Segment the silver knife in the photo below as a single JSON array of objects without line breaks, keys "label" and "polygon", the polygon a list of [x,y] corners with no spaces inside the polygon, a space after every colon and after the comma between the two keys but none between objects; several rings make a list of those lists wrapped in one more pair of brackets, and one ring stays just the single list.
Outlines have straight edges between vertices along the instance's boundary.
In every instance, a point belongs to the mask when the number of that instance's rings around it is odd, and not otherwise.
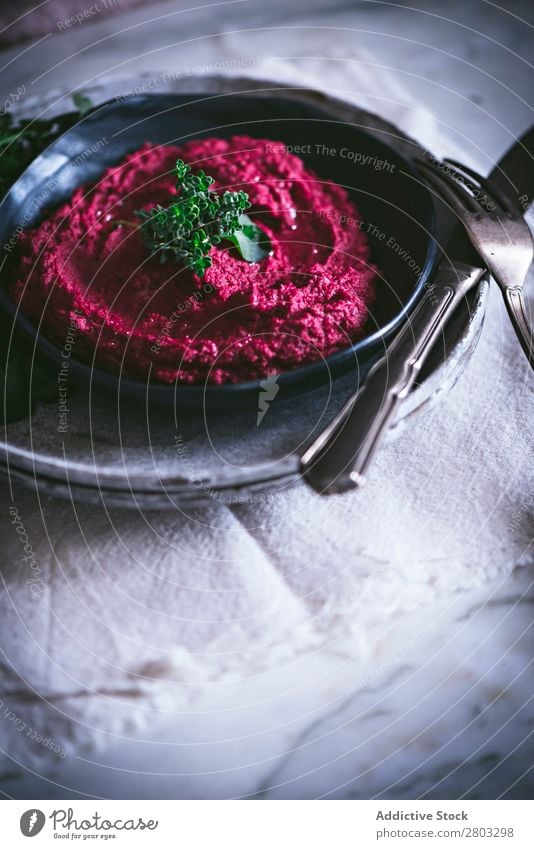
[{"label": "silver knife", "polygon": [[[469,290],[477,284],[486,271],[478,265],[480,261],[467,239],[463,226],[458,224],[447,246],[447,253],[438,264],[432,283],[426,289],[420,302],[389,346],[385,354],[371,369],[362,386],[307,449],[301,457],[301,475],[320,494],[340,493],[361,486],[365,481],[365,473],[392,419],[397,406],[408,394],[421,368],[448,319]],[[534,127],[508,151],[491,172],[489,179],[516,199],[518,207],[525,211],[534,196]],[[459,258],[452,264],[447,256]]]}]

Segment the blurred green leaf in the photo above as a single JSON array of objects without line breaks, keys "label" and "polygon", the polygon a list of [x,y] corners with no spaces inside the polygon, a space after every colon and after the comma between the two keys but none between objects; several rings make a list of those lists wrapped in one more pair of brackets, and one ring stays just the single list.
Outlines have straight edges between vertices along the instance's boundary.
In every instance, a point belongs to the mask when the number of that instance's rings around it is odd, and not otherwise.
[{"label": "blurred green leaf", "polygon": [[[7,112],[0,116],[0,196],[4,194],[39,153],[67,129],[74,124],[92,108],[92,103],[84,94],[74,94],[73,99],[76,110],[50,119],[25,119],[15,122],[11,113]],[[13,341],[7,321],[3,318],[0,322],[0,423],[11,423],[31,415],[33,402],[38,399],[54,398],[57,391],[55,377],[47,368],[36,361],[32,361],[17,341]]]}]

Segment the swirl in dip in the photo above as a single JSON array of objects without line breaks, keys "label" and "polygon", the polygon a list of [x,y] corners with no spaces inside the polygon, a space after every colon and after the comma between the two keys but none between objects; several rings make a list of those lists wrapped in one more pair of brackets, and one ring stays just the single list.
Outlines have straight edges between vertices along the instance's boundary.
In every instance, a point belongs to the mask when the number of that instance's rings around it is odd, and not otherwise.
[{"label": "swirl in dip", "polygon": [[[76,356],[110,370],[139,378],[150,376],[162,382],[210,383],[241,382],[310,363],[350,345],[362,336],[375,295],[376,268],[369,262],[370,253],[365,235],[359,228],[360,215],[342,187],[318,178],[298,157],[287,152],[282,144],[239,135],[229,139],[207,138],[176,147],[146,145],[106,172],[95,187],[77,189],[70,202],[54,212],[39,227],[23,234],[17,275],[10,288],[11,297],[20,304],[23,312],[43,329],[48,338],[60,347],[76,325]],[[211,249],[212,265],[201,279],[171,260],[164,264],[150,254],[140,230],[116,223],[119,219],[139,223],[134,210],[168,205],[175,190],[174,168],[177,157],[215,177],[214,190],[247,191],[252,205],[247,214],[267,233],[273,251],[259,263],[247,263],[226,241]]]}]

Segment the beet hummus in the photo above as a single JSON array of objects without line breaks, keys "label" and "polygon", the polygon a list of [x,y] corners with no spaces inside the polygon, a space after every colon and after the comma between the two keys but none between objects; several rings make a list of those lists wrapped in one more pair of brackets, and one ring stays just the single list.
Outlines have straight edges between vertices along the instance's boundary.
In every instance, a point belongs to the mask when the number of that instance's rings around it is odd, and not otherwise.
[{"label": "beet hummus", "polygon": [[[106,172],[95,187],[77,189],[70,202],[54,212],[37,228],[22,234],[17,271],[9,294],[59,348],[76,326],[75,356],[138,379],[150,375],[161,382],[212,383],[238,382],[292,369],[343,349],[362,336],[375,295],[376,268],[371,263],[367,239],[358,225],[360,216],[345,190],[330,182],[322,181],[280,143],[238,135],[229,139],[207,138],[178,147],[146,145]],[[148,250],[140,230],[117,221],[140,223],[134,210],[168,205],[175,194],[174,166],[178,157],[215,178],[214,190],[247,191],[251,204],[248,213],[269,237],[273,250],[259,263],[247,262],[225,241],[211,249],[212,265],[201,279],[172,260],[162,265]]]}]

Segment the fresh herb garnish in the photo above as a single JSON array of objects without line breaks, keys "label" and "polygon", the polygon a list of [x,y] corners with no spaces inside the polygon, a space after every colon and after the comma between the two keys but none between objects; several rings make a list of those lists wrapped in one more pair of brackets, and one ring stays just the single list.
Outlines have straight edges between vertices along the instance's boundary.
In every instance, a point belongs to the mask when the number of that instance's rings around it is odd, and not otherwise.
[{"label": "fresh herb garnish", "polygon": [[271,247],[267,235],[243,212],[251,206],[247,193],[240,191],[235,192],[227,191],[220,195],[210,188],[215,180],[201,171],[196,175],[192,173],[189,165],[178,158],[176,165],[176,187],[179,193],[178,199],[167,207],[157,206],[148,211],[140,210],[135,213],[142,220],[141,227],[150,250],[160,253],[161,263],[165,262],[170,256],[201,277],[212,263],[209,253],[212,247],[224,240],[231,241],[246,261],[257,262],[267,255]]}]

